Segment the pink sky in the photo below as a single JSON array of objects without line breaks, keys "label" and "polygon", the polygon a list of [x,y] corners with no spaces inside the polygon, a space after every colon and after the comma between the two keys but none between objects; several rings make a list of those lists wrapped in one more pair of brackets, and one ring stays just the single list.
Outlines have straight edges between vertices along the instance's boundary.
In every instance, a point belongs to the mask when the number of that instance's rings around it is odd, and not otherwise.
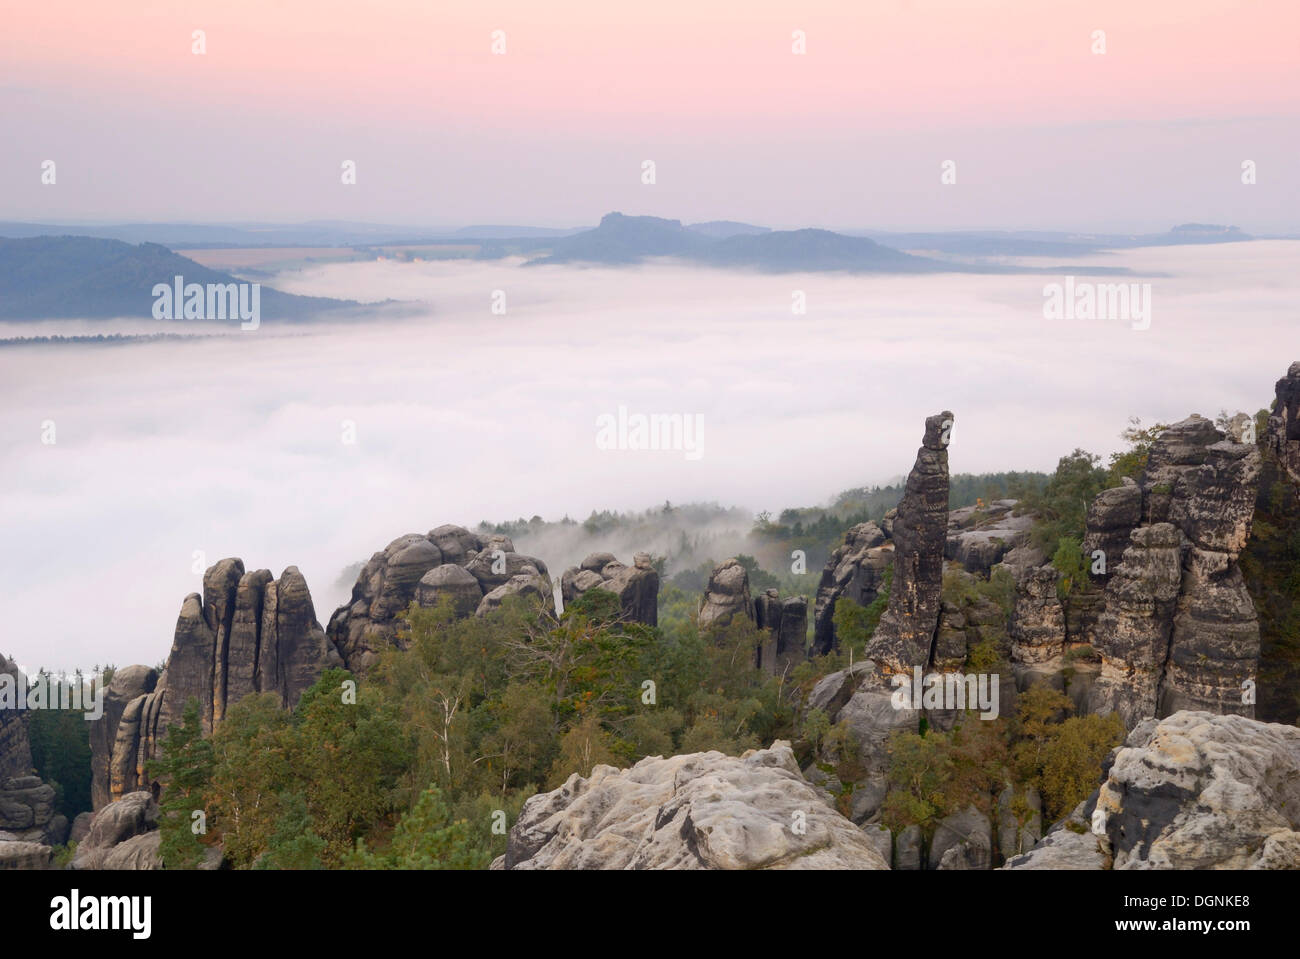
[{"label": "pink sky", "polygon": [[[501,177],[517,167],[501,157],[513,153],[578,170],[595,149],[638,156],[680,148],[697,170],[733,149],[750,165],[796,138],[821,146],[860,137],[899,138],[887,148],[929,159],[930,140],[953,156],[969,131],[1003,131],[1007,159],[1036,165],[1048,131],[1074,129],[1062,146],[1087,144],[1090,126],[1138,125],[1151,143],[1167,143],[1181,125],[1218,127],[1197,143],[1221,143],[1232,125],[1252,124],[1237,153],[1284,160],[1300,118],[1300,5],[1291,0],[1050,0],[898,0],[808,3],[740,2],[372,2],[228,0],[201,2],[46,0],[7,11],[0,41],[0,119],[40,156],[61,150],[123,164],[132,153],[120,141],[153,137],[158,148],[176,134],[177,161],[252,197],[249,181],[218,171],[240,161],[211,151],[222,142],[274,169],[290,154],[325,149],[333,137],[342,157],[370,148],[389,151],[392,169],[407,177],[420,166],[390,154],[466,152],[463,172]],[[128,191],[108,204],[102,188],[54,204],[50,216],[158,214],[172,178],[119,172],[113,180]],[[493,209],[493,185],[466,183],[447,216],[548,215],[582,221],[590,216],[578,193]],[[311,215],[311,197],[270,188],[234,215]],[[38,216],[51,201],[26,187],[0,192],[0,215]],[[237,128],[211,134],[209,148],[188,156],[183,142],[199,117]],[[192,188],[171,203],[178,212],[216,216],[222,211]],[[391,196],[371,196],[372,219],[399,216],[403,207],[395,186]],[[766,182],[780,185],[812,167],[775,164]],[[767,199],[750,218],[794,216],[797,211]],[[847,167],[830,175],[827,190],[853,190]],[[361,214],[331,199],[317,212],[334,217]],[[206,30],[207,55],[191,54],[191,31]],[[506,31],[507,55],[491,55],[491,32]],[[791,32],[806,31],[807,55],[791,54]],[[835,208],[828,193],[805,205],[812,214]],[[1107,54],[1093,55],[1091,33],[1105,30]],[[724,176],[710,190],[726,191]]]}]

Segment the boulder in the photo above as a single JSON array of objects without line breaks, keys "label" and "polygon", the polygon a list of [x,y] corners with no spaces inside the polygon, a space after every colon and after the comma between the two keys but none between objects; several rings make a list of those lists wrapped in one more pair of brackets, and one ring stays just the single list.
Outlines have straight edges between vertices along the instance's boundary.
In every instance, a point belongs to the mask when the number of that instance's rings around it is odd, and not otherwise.
[{"label": "boulder", "polygon": [[160,838],[158,830],[159,808],[151,793],[143,790],[130,793],[95,813],[87,833],[77,846],[70,868],[77,870],[94,869],[160,869],[161,865],[158,849]]},{"label": "boulder", "polygon": [[625,771],[598,764],[587,779],[574,774],[557,790],[528,798],[509,836],[501,867],[512,869],[888,869],[875,841],[834,810],[801,775],[788,743],[778,741],[770,748],[731,758],[717,751],[644,759]]},{"label": "boulder", "polygon": [[415,601],[422,607],[435,607],[444,597],[448,597],[454,612],[459,619],[475,613],[484,596],[478,580],[464,567],[450,563],[445,563],[426,572],[417,585]]},{"label": "boulder", "polygon": [[1189,869],[1300,868],[1300,728],[1259,722],[1239,715],[1217,715],[1202,711],[1182,711],[1163,719],[1139,724],[1116,753],[1096,802],[1117,869]]}]

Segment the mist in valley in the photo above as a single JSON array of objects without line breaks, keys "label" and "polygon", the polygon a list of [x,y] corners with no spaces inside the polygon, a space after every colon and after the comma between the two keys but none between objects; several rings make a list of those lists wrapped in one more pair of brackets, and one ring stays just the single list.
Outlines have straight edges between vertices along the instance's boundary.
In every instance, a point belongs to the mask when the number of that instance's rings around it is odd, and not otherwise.
[{"label": "mist in valley", "polygon": [[[163,660],[182,598],[201,587],[202,568],[225,556],[240,556],[248,568],[298,566],[308,579],[322,623],[348,594],[339,574],[400,535],[441,525],[569,517],[575,523],[516,538],[516,547],[544,559],[555,575],[598,548],[631,563],[633,551],[681,555],[682,535],[715,560],[739,551],[758,511],[825,504],[842,489],[896,479],[911,466],[926,414],[953,410],[952,471],[1049,470],[1076,446],[1106,455],[1132,414],[1148,423],[1264,406],[1294,351],[1297,243],[1261,241],[1228,245],[1137,249],[1088,261],[1131,269],[1152,287],[1151,328],[1135,331],[1127,320],[1044,320],[1044,275],[759,275],[655,263],[635,268],[523,267],[517,261],[363,262],[322,265],[265,281],[288,292],[364,301],[413,300],[422,304],[404,319],[379,309],[366,321],[273,326],[211,338],[121,345],[5,346],[1,351],[4,498],[0,499],[0,600],[8,628],[3,650],[23,664],[59,668]],[[597,423],[625,414],[699,417],[698,450],[600,448]],[[718,515],[593,536],[581,525],[593,512],[659,510],[665,504],[719,503]],[[13,335],[159,331],[159,323],[136,316],[111,323],[26,324]],[[200,332],[199,324],[173,323],[167,331]]]}]

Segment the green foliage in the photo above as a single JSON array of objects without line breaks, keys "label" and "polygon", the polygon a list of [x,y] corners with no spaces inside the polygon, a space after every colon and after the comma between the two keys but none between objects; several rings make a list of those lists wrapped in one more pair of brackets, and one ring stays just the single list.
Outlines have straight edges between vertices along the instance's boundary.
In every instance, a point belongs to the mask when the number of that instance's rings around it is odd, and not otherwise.
[{"label": "green foliage", "polygon": [[1081,540],[1072,535],[1059,538],[1057,549],[1051,559],[1051,564],[1061,574],[1057,584],[1058,597],[1064,601],[1075,588],[1085,587],[1089,583],[1088,574],[1089,564],[1083,553]]},{"label": "green foliage", "polygon": [[[91,809],[91,770],[88,725],[84,710],[60,709],[39,709],[30,711],[28,730],[33,763],[37,775],[56,790],[55,812],[65,815],[70,820],[80,813]],[[91,688],[89,683],[83,683],[83,701],[89,706]],[[71,677],[72,683],[82,683],[81,674]],[[51,682],[60,682],[56,677]]]},{"label": "green foliage", "polygon": [[205,850],[193,828],[193,812],[206,810],[204,792],[214,772],[215,762],[213,744],[204,738],[197,699],[191,697],[184,707],[181,725],[170,725],[160,747],[160,756],[148,763],[148,776],[164,784],[164,794],[160,804],[161,856],[165,869],[195,868],[202,860]]},{"label": "green foliage", "polygon": [[1125,476],[1138,480],[1145,469],[1151,446],[1160,433],[1169,428],[1168,424],[1158,423],[1143,429],[1139,417],[1131,417],[1127,428],[1122,431],[1120,435],[1129,445],[1127,449],[1111,454],[1108,465],[1108,476],[1107,487],[1119,486]]},{"label": "green foliage", "polygon": [[1096,788],[1102,763],[1111,750],[1123,741],[1125,730],[1117,714],[1072,717],[1073,705],[1068,697],[1044,685],[1035,685],[1022,694],[1019,701],[1017,741],[1012,752],[1019,781],[1032,784],[1039,790],[1043,803],[1045,820],[1054,821],[1066,815]]},{"label": "green foliage", "polygon": [[1058,552],[1062,539],[1068,537],[1081,544],[1086,528],[1086,516],[1088,507],[1099,492],[1107,486],[1108,472],[1097,465],[1100,457],[1077,448],[1073,453],[1061,458],[1055,471],[1042,490],[1033,491],[1025,497],[1024,504],[1037,515],[1031,534],[1031,543],[1051,556]]},{"label": "green foliage", "polygon": [[969,713],[948,733],[932,729],[923,734],[896,732],[890,738],[889,790],[881,810],[882,822],[894,832],[915,823],[928,837],[942,818],[972,805],[986,814],[990,812],[992,794],[1004,779],[1009,758],[1005,737],[1005,724],[1000,720],[985,721]]},{"label": "green foliage", "polygon": [[439,788],[432,786],[423,792],[413,808],[402,817],[394,832],[388,848],[379,853],[369,852],[363,839],[358,841],[355,851],[346,858],[348,868],[374,869],[418,869],[429,870],[486,868],[491,862],[490,851],[482,847],[466,819],[455,819]]},{"label": "green foliage", "polygon": [[267,845],[267,852],[257,860],[254,868],[261,869],[318,870],[323,868],[321,857],[327,843],[316,834],[306,799],[300,792],[282,793],[277,799],[281,812]]}]

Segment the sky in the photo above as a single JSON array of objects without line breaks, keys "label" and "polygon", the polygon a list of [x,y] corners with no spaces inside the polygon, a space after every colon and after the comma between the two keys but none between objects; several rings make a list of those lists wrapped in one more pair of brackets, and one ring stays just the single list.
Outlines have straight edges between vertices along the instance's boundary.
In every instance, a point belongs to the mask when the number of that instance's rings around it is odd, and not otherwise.
[{"label": "sky", "polygon": [[[125,0],[119,3],[0,0],[0,220],[284,222],[327,219],[437,226],[495,222],[580,227],[613,210],[693,220],[737,219],[780,227],[1156,231],[1184,221],[1230,223],[1256,233],[1300,232],[1296,158],[1300,153],[1300,6],[1289,0],[854,0],[609,3],[604,0],[460,2],[297,0]],[[956,183],[941,183],[942,163],[955,163]],[[356,183],[342,183],[343,162],[356,164]],[[46,160],[55,162],[55,183],[41,182]],[[655,163],[655,183],[641,182],[646,160]],[[1255,184],[1241,182],[1245,162],[1254,164]]]},{"label": "sky", "polygon": [[[1104,456],[1117,448],[1130,415],[1148,424],[1264,407],[1296,354],[1295,305],[1300,300],[1299,241],[1258,242],[1140,249],[1080,260],[1132,268],[1132,282],[1150,283],[1150,327],[1139,331],[1127,320],[1046,320],[1044,286],[1057,276],[948,274],[919,276],[761,275],[653,263],[637,268],[522,267],[513,261],[368,262],[322,265],[277,276],[272,285],[298,294],[422,301],[418,314],[242,332],[219,338],[116,346],[7,346],[0,350],[0,544],[0,604],[6,625],[1,649],[26,666],[65,667],[160,662],[168,651],[182,599],[200,588],[203,567],[236,555],[251,569],[301,568],[323,624],[348,592],[339,574],[406,532],[531,517],[584,519],[594,510],[643,510],[663,503],[712,502],[756,512],[822,504],[844,489],[903,476],[913,464],[927,415],[952,410],[952,471],[1051,470],[1077,446]],[[632,413],[700,416],[699,451],[602,448],[598,421],[621,407]],[[60,332],[157,331],[147,320],[0,325],[0,337]],[[541,557],[556,573],[582,558],[582,545],[548,547]],[[493,290],[505,291],[506,314],[491,313]],[[792,313],[794,290],[803,291],[807,313]],[[820,569],[810,569],[806,593],[813,595]]]}]

